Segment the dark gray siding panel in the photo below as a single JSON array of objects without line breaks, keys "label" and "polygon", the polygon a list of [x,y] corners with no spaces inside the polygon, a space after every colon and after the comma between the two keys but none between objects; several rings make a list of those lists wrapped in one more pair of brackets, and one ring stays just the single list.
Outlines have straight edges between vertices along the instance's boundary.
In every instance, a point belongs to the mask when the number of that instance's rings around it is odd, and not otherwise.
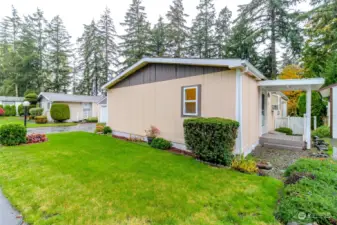
[{"label": "dark gray siding panel", "polygon": [[115,88],[125,87],[149,83],[169,80],[201,75],[228,70],[228,68],[216,67],[196,66],[184,65],[162,64],[149,64],[142,68],[137,71],[133,74],[128,77],[115,85]]},{"label": "dark gray siding panel", "polygon": [[204,67],[200,66],[194,66],[182,65],[178,65],[177,68],[177,78],[183,78],[193,76],[203,75],[204,73]]},{"label": "dark gray siding panel", "polygon": [[156,64],[156,80],[157,82],[162,81],[176,79],[176,65],[164,64]]}]

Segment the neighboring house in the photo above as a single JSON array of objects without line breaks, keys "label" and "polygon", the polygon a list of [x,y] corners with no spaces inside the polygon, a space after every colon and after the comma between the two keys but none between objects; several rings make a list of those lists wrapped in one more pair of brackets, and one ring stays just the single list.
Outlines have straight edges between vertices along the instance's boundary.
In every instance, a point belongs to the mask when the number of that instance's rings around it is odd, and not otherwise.
[{"label": "neighboring house", "polygon": [[[307,105],[311,110],[311,90],[318,90],[324,83],[324,79],[282,80],[269,80],[248,61],[237,59],[190,59],[168,58],[143,58],[110,81],[102,87],[107,90],[108,124],[116,135],[128,137],[131,135],[144,136],[144,130],[153,125],[159,128],[161,132],[160,136],[171,141],[175,148],[186,149],[184,137],[183,122],[185,118],[196,117],[216,117],[229,118],[239,122],[240,126],[236,143],[236,154],[241,152],[247,154],[258,145],[260,136],[273,129],[273,116],[272,101],[277,101],[279,105],[283,104],[281,99],[285,100],[280,91],[295,90],[306,90],[309,101]],[[304,139],[307,144],[307,148],[310,148],[311,130],[306,128]],[[311,120],[307,120],[306,125],[310,128]],[[272,100],[273,95],[280,96]],[[311,113],[309,109],[308,114],[309,118]],[[282,114],[285,109],[281,108]]]},{"label": "neighboring house", "polygon": [[335,139],[337,138],[337,83],[328,86],[321,89],[320,90],[322,97],[328,97],[329,99],[327,110],[328,120],[328,125],[330,126],[330,130],[332,138]]},{"label": "neighboring house", "polygon": [[42,92],[38,95],[38,100],[40,104],[40,107],[44,109],[44,115],[46,115],[51,122],[52,119],[50,113],[50,108],[53,103],[64,103],[69,105],[70,111],[70,117],[69,121],[80,121],[88,118],[89,117],[99,117],[99,109],[98,102],[103,98],[100,96],[95,96],[75,95],[58,93]]},{"label": "neighboring house", "polygon": [[3,105],[4,108],[6,105],[15,105],[16,107],[16,111],[18,116],[18,106],[23,103],[24,99],[24,97],[18,97],[4,96],[0,96],[0,105]]}]

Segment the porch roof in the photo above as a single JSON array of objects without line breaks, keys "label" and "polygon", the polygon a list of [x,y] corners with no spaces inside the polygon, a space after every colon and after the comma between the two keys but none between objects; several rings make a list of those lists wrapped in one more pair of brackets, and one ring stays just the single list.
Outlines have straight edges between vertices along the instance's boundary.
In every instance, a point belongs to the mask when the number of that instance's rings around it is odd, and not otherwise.
[{"label": "porch roof", "polygon": [[325,82],[324,78],[312,78],[308,79],[295,79],[275,80],[270,80],[260,81],[258,82],[258,86],[262,87],[268,90],[269,91],[283,91],[304,90],[309,90],[307,89],[315,90],[319,90]]}]

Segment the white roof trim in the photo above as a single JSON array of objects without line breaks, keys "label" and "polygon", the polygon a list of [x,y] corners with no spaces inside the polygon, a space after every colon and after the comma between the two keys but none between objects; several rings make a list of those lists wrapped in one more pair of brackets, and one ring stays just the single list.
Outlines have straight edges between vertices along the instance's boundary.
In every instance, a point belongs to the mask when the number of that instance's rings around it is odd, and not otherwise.
[{"label": "white roof trim", "polygon": [[41,96],[42,96],[48,100],[49,101],[51,100],[42,94],[44,93],[40,93],[38,96],[38,98],[39,100]]},{"label": "white roof trim", "polygon": [[275,91],[290,90],[288,91],[295,90],[306,90],[311,87],[311,90],[319,90],[325,82],[325,78],[312,78],[310,79],[296,79],[276,80],[270,80],[260,81],[258,82],[258,86],[263,87],[270,90]]},{"label": "white roof trim", "polygon": [[[107,96],[104,97],[100,100],[96,103],[99,104],[106,99],[107,99]],[[103,105],[105,105],[104,103]]]},{"label": "white roof trim", "polygon": [[227,67],[231,69],[239,68],[243,70],[247,74],[255,76],[259,80],[263,80],[267,79],[263,74],[250,63],[246,60],[236,59],[199,59],[177,58],[144,58],[139,61],[130,67],[125,70],[110,81],[101,87],[103,89],[107,89],[111,87],[126,77],[130,75],[141,68],[150,63],[169,64],[193,65],[204,66],[208,66]]}]

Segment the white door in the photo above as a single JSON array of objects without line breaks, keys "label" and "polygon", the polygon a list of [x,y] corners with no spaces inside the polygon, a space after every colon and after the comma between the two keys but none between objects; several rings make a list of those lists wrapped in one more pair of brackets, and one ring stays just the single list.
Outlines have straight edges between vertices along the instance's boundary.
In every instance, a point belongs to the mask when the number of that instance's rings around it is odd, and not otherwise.
[{"label": "white door", "polygon": [[100,122],[103,123],[107,123],[108,119],[108,112],[107,105],[101,105],[100,118]]}]

